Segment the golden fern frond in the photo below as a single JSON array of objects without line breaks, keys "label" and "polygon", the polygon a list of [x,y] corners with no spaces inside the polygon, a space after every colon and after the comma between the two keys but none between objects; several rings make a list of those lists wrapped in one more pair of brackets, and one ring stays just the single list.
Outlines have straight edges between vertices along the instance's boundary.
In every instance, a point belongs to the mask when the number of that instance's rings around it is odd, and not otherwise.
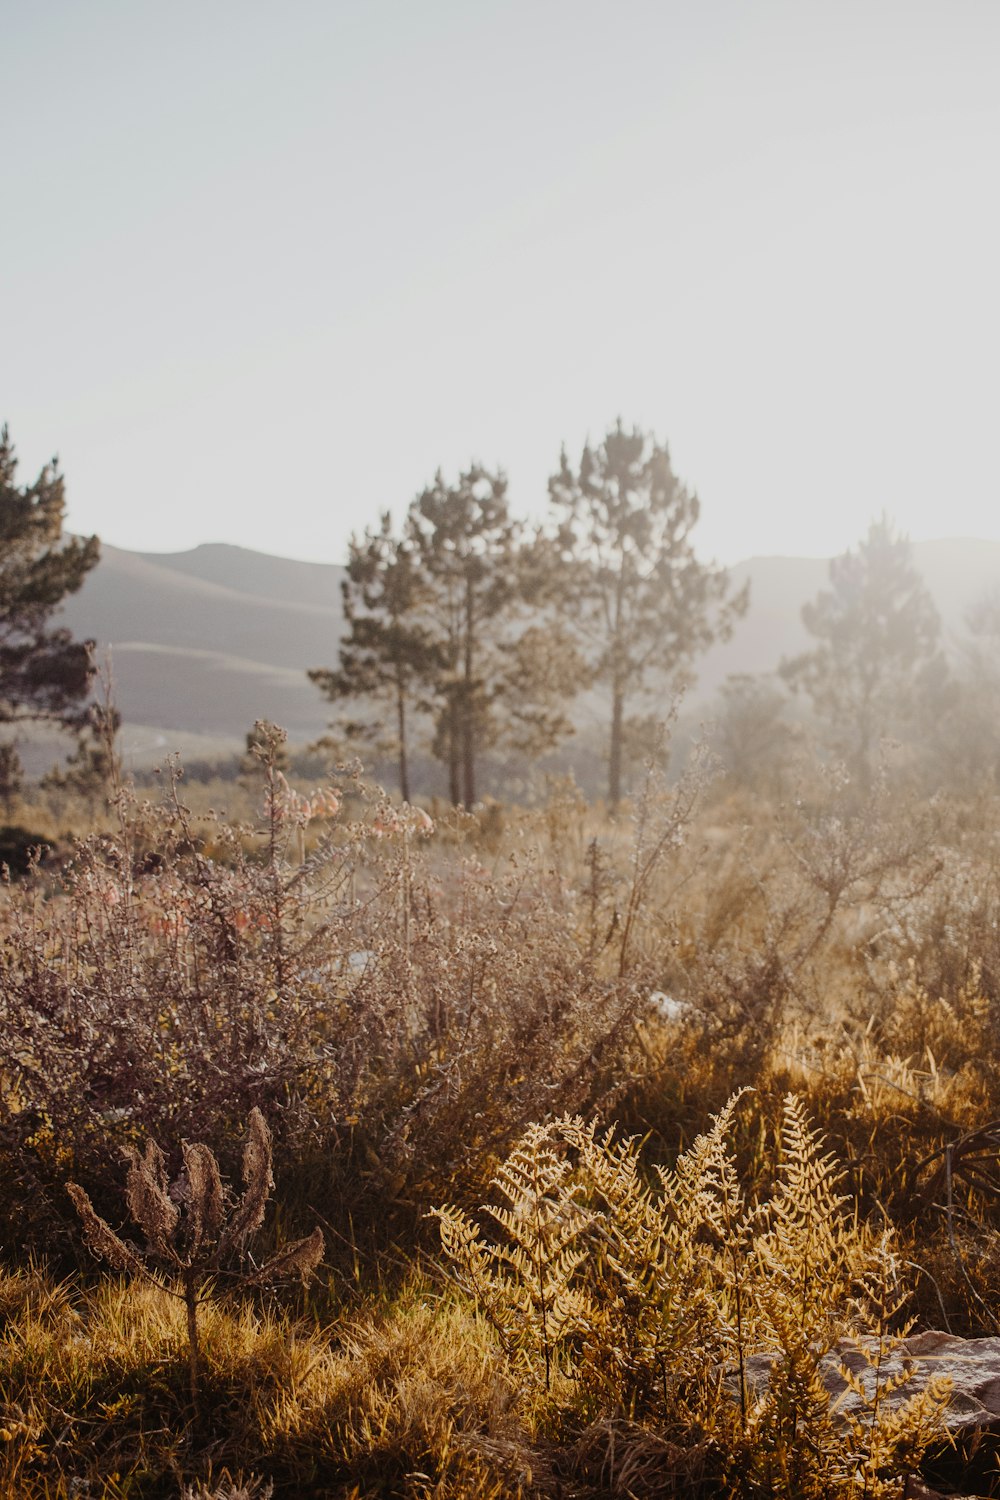
[{"label": "golden fern frond", "polygon": [[[432,1209],[431,1217],[438,1219],[443,1250],[454,1270],[457,1279],[488,1312],[492,1292],[501,1286],[493,1267],[490,1250],[481,1238],[478,1225],[461,1210],[448,1206]],[[499,1321],[505,1325],[510,1320],[505,1316],[500,1316]]]},{"label": "golden fern frond", "polygon": [[784,1347],[787,1329],[797,1330],[795,1337],[817,1349],[829,1349],[845,1329],[852,1285],[865,1266],[863,1243],[846,1211],[846,1198],[841,1189],[843,1173],[808,1120],[802,1101],[789,1094],[784,1102],[778,1184],[766,1212],[766,1226],[753,1247],[760,1266],[760,1306],[773,1335]]},{"label": "golden fern frond", "polygon": [[504,1232],[505,1239],[494,1244],[482,1237],[478,1225],[451,1207],[434,1211],[441,1225],[443,1249],[508,1347],[530,1361],[542,1357],[547,1386],[560,1343],[591,1325],[594,1313],[586,1294],[574,1283],[589,1253],[582,1237],[593,1218],[578,1202],[582,1186],[572,1181],[573,1165],[558,1146],[551,1126],[531,1126],[495,1175],[492,1185],[506,1202],[485,1204],[484,1209]]},{"label": "golden fern frond", "polygon": [[946,1411],[951,1397],[951,1382],[947,1377],[933,1376],[905,1400],[898,1397],[915,1378],[919,1360],[904,1360],[895,1373],[886,1374],[885,1360],[902,1342],[897,1337],[870,1339],[855,1337],[849,1340],[863,1361],[861,1369],[852,1368],[844,1357],[838,1368],[846,1389],[834,1406],[840,1405],[849,1390],[861,1407],[840,1422],[852,1464],[867,1496],[885,1496],[896,1492],[885,1483],[887,1476],[916,1471],[928,1446],[944,1444],[948,1438]]},{"label": "golden fern frond", "polygon": [[679,1226],[688,1231],[706,1232],[718,1242],[726,1242],[736,1231],[746,1236],[750,1226],[749,1214],[729,1144],[729,1137],[736,1108],[747,1089],[741,1089],[735,1093],[714,1119],[710,1130],[698,1136],[687,1151],[681,1155],[672,1171],[658,1167],[663,1193]]},{"label": "golden fern frond", "polygon": [[662,1199],[656,1199],[642,1177],[637,1144],[632,1138],[615,1141],[613,1130],[598,1136],[594,1125],[578,1130],[572,1121],[565,1129],[566,1138],[579,1151],[579,1172],[590,1202],[596,1201],[601,1221],[601,1238],[609,1253],[620,1261],[643,1266],[654,1273],[658,1261],[669,1254],[667,1242],[672,1228],[672,1220]]},{"label": "golden fern frond", "polygon": [[773,1207],[788,1223],[813,1228],[818,1221],[831,1230],[844,1225],[847,1196],[841,1189],[845,1174],[832,1154],[823,1150],[822,1136],[809,1123],[802,1101],[790,1093],[784,1100],[781,1139],[780,1183]]},{"label": "golden fern frond", "polygon": [[570,1167],[554,1148],[552,1126],[544,1124],[531,1124],[497,1171],[490,1183],[513,1205],[517,1203],[525,1193],[538,1191],[541,1184],[553,1186],[566,1176]]},{"label": "golden fern frond", "polygon": [[852,1318],[861,1327],[873,1328],[884,1342],[893,1346],[908,1335],[913,1319],[904,1320],[901,1315],[908,1299],[902,1280],[900,1265],[889,1234],[885,1232],[876,1240],[865,1245],[865,1260],[856,1270],[850,1303]]},{"label": "golden fern frond", "polygon": [[596,1122],[585,1125],[579,1120],[565,1120],[558,1123],[564,1139],[578,1150],[581,1169],[593,1190],[598,1192],[612,1212],[628,1213],[648,1192],[640,1178],[638,1151],[633,1137],[615,1141],[613,1129],[598,1136]]}]

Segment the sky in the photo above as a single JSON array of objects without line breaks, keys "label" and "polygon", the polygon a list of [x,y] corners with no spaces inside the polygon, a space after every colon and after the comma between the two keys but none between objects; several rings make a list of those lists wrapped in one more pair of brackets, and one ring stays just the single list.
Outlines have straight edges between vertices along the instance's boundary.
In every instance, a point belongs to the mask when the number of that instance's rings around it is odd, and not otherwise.
[{"label": "sky", "polygon": [[175,0],[169,7],[124,0],[3,0],[0,406],[28,481],[54,452],[66,474],[69,528],[125,548],[170,552],[217,540],[314,561],[343,562],[348,538],[390,508],[397,519],[440,466],[447,478],[474,460],[506,470],[514,512],[540,520],[563,443],[573,458],[620,417],[668,442],[676,471],[702,500],[697,550],[726,564],[757,554],[830,555],[851,546],[883,510],[915,540],[957,535],[1000,538],[1000,191],[1000,5],[994,0],[560,0]]}]

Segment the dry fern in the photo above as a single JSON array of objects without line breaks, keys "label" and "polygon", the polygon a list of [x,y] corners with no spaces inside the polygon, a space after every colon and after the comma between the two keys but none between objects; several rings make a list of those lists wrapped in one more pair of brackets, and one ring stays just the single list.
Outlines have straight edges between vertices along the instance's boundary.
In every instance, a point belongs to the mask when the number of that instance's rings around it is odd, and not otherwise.
[{"label": "dry fern", "polygon": [[498,1333],[508,1353],[532,1366],[541,1360],[546,1389],[551,1389],[553,1367],[562,1344],[592,1323],[590,1302],[576,1282],[576,1274],[587,1253],[580,1239],[591,1219],[579,1206],[580,1185],[570,1181],[572,1166],[557,1148],[553,1128],[535,1125],[529,1129],[491,1182],[503,1202],[486,1206],[486,1210],[505,1233],[505,1238],[495,1243],[480,1241],[478,1229],[459,1209],[438,1209],[443,1245],[463,1284],[471,1291]]},{"label": "dry fern", "polygon": [[[644,1173],[636,1144],[573,1118],[530,1129],[493,1181],[504,1202],[486,1210],[506,1234],[498,1243],[484,1239],[473,1220],[453,1209],[438,1210],[444,1249],[458,1279],[485,1312],[510,1356],[531,1368],[544,1365],[546,1390],[557,1365],[579,1382],[600,1421],[623,1412],[695,1443],[708,1442],[734,1495],[795,1497],[888,1496],[931,1441],[940,1440],[946,1389],[933,1386],[908,1402],[896,1399],[901,1382],[882,1373],[902,1306],[891,1247],[860,1228],[841,1189],[841,1172],[793,1095],[785,1101],[776,1185],[769,1199],[749,1198],[743,1189],[729,1141],[738,1095],[670,1170],[660,1169],[654,1186]],[[863,1396],[863,1415],[842,1416],[828,1377],[830,1357],[847,1339],[866,1359],[869,1376],[844,1375],[849,1389]]]}]

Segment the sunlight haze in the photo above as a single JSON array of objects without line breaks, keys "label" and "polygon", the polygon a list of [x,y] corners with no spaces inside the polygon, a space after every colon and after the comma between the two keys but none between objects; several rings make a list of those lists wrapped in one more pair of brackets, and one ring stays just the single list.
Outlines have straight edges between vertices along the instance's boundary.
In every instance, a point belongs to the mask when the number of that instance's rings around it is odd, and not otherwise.
[{"label": "sunlight haze", "polygon": [[292,557],[342,562],[348,536],[390,507],[397,518],[439,466],[450,476],[474,457],[507,470],[513,511],[539,518],[563,441],[574,457],[620,415],[668,440],[676,469],[703,500],[698,550],[730,564],[755,553],[828,555],[852,545],[883,509],[912,537],[1000,536],[997,447],[1000,227],[995,161],[1000,133],[1000,8],[989,1],[863,3],[519,3],[182,3],[166,8],[97,1],[7,7],[0,125],[5,155],[0,413],[19,451],[24,482],[56,451],[67,478],[70,527],[128,549],[171,551],[218,540]]}]

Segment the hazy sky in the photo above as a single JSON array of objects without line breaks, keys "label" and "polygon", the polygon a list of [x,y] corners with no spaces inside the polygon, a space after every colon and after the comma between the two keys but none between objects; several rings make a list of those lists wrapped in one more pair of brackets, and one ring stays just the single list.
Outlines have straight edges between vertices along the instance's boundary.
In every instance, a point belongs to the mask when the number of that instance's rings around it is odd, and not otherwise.
[{"label": "hazy sky", "polygon": [[728,563],[757,552],[829,554],[852,544],[884,508],[914,537],[1000,534],[1000,110],[999,0],[358,0],[176,0],[169,6],[122,0],[3,0],[0,402],[28,479],[57,450],[67,477],[71,526],[123,547],[163,551],[223,540],[287,555],[342,561],[346,536],[389,506],[398,516],[439,465],[450,475],[474,457],[507,468],[515,511],[540,514],[562,442],[575,454],[621,415],[668,440],[677,470],[702,498],[699,549]]}]

